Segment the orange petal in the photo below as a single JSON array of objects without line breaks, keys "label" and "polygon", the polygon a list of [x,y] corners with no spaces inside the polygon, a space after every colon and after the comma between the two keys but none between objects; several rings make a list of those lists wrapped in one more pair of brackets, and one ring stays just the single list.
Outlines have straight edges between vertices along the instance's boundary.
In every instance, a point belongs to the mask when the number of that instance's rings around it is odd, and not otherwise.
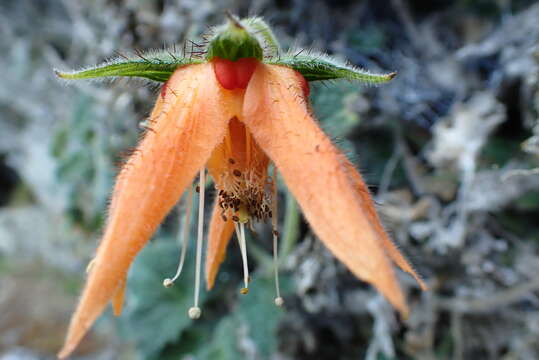
[{"label": "orange petal", "polygon": [[226,248],[231,238],[234,231],[234,223],[230,217],[225,223],[221,215],[222,210],[216,201],[212,214],[208,238],[206,262],[206,277],[207,289],[210,290],[213,286],[220,265],[224,259],[226,251]]},{"label": "orange petal", "polygon": [[408,311],[402,291],[397,281],[390,261],[379,239],[378,230],[371,222],[362,205],[363,200],[358,194],[346,171],[346,160],[326,136],[309,113],[301,86],[301,78],[293,70],[283,67],[267,65],[260,65],[255,72],[246,91],[244,103],[244,122],[260,146],[274,162],[281,173],[288,187],[297,200],[315,233],[335,255],[340,260],[359,278],[372,283],[406,318]]},{"label": "orange petal", "polygon": [[404,271],[409,273],[418,283],[423,290],[429,289],[425,283],[413,268],[389,237],[382,224],[377,213],[371,196],[368,188],[362,179],[360,174],[349,160],[346,160],[345,165],[349,176],[358,194],[362,200],[361,204],[367,217],[377,233],[388,256]]},{"label": "orange petal", "polygon": [[81,339],[112,298],[123,280],[133,259],[146,243],[185,189],[205,164],[216,145],[222,141],[228,121],[233,115],[229,107],[231,95],[217,84],[211,64],[189,65],[176,71],[168,81],[165,97],[159,96],[150,120],[152,129],[148,131],[133,155],[125,165],[119,175],[112,198],[110,214],[103,239],[97,251],[96,259],[76,311],[72,318],[64,346],[58,356],[63,359],[73,351]]},{"label": "orange petal", "polygon": [[120,316],[122,312],[123,305],[125,296],[126,282],[127,278],[125,278],[121,280],[119,285],[114,294],[112,299],[113,313],[116,316]]}]

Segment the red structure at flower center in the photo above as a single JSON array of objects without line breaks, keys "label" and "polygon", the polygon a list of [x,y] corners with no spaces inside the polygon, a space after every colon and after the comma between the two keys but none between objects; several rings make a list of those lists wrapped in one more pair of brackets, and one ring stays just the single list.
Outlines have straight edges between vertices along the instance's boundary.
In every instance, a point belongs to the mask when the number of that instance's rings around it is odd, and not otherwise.
[{"label": "red structure at flower center", "polygon": [[[212,61],[216,77],[220,85],[227,90],[242,89],[246,89],[259,61],[255,58],[241,58],[236,61],[215,57]],[[308,83],[302,75],[298,74],[305,97],[308,97],[310,93],[310,88]]]},{"label": "red structure at flower center", "polygon": [[242,89],[246,88],[251,78],[258,63],[258,60],[254,58],[241,58],[235,61],[215,57],[213,60],[214,71],[217,79],[221,86],[227,90]]}]

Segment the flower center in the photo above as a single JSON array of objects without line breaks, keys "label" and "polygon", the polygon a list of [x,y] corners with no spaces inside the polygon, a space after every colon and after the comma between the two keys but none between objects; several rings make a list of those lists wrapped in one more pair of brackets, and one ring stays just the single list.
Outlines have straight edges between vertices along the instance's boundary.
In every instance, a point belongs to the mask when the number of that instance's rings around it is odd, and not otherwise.
[{"label": "flower center", "polygon": [[[221,209],[221,215],[224,222],[233,222],[241,253],[243,266],[244,280],[244,287],[240,290],[240,294],[247,294],[250,280],[247,253],[247,245],[245,231],[246,226],[252,226],[253,221],[263,222],[271,218],[273,241],[273,249],[276,295],[274,301],[277,306],[282,306],[284,301],[280,294],[278,272],[279,262],[278,258],[277,201],[276,168],[273,168],[273,176],[268,176],[269,159],[253,139],[249,131],[238,118],[234,117],[230,121],[224,140],[213,152],[206,166],[214,180],[218,195],[218,204]],[[199,194],[199,209],[196,254],[196,272],[194,306],[189,309],[188,316],[195,320],[201,316],[201,310],[199,306],[200,273],[203,232],[205,170],[201,168],[197,190]],[[171,287],[178,278],[182,270],[188,241],[188,230],[184,231],[182,239],[182,248],[179,265],[174,278],[165,278],[162,284],[166,287]],[[187,197],[187,210],[183,229],[188,229],[191,210],[191,190]]]},{"label": "flower center", "polygon": [[272,217],[271,204],[271,191],[272,183],[267,173],[269,159],[252,138],[247,128],[237,118],[233,118],[230,122],[227,134],[222,144],[216,148],[208,164],[208,169],[215,180],[218,193],[218,203],[222,210],[222,216],[225,221],[229,218],[236,222],[245,223],[252,221],[264,221]]},{"label": "flower center", "polygon": [[223,220],[227,222],[227,214],[231,215],[233,221],[237,222],[246,223],[250,220],[263,221],[272,217],[272,212],[270,208],[270,199],[266,192],[265,186],[261,185],[265,183],[265,180],[260,178],[253,170],[247,173],[242,173],[238,170],[233,170],[232,181],[224,181],[223,189],[219,190],[219,206],[221,207]]}]

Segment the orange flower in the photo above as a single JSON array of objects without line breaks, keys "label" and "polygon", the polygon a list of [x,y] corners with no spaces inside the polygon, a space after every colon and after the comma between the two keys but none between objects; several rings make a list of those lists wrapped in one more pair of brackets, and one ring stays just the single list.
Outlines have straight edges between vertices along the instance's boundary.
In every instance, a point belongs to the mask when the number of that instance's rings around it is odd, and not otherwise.
[{"label": "orange flower", "polygon": [[[358,278],[371,283],[406,317],[409,311],[394,273],[391,261],[416,278],[422,288],[427,288],[386,234],[378,218],[369,192],[358,172],[321,130],[309,109],[307,81],[300,73],[287,66],[268,64],[255,57],[230,60],[215,56],[207,62],[178,67],[166,82],[151,114],[150,127],[134,153],[121,170],[115,186],[104,236],[91,267],[86,285],[76,311],[72,318],[64,347],[59,354],[60,359],[69,356],[108,303],[112,302],[115,316],[121,313],[127,274],[130,264],[196,176],[200,174],[200,190],[199,229],[197,247],[197,267],[200,267],[202,243],[205,167],[214,179],[217,196],[210,222],[206,262],[206,278],[208,290],[212,287],[228,243],[235,230],[238,236],[246,270],[245,224],[272,219],[274,227],[274,245],[277,239],[276,220],[275,178],[268,174],[268,167],[273,164],[296,199],[314,232],[323,242]],[[198,273],[195,306],[188,311],[193,319],[201,315],[198,306]],[[283,303],[279,295],[275,303]],[[168,278],[164,285],[173,284]]]}]

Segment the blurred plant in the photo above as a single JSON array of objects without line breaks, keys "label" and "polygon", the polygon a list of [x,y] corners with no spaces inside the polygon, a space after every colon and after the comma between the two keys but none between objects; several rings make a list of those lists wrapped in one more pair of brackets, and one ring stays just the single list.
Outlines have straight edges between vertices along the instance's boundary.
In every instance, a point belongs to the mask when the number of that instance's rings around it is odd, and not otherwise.
[{"label": "blurred plant", "polygon": [[[313,108],[324,128],[350,158],[359,154],[362,173],[374,192],[388,229],[432,282],[432,291],[419,293],[415,284],[404,276],[401,283],[411,303],[410,320],[401,322],[371,287],[360,285],[311,234],[301,216],[278,215],[289,224],[296,241],[288,258],[280,258],[283,270],[292,270],[294,285],[289,293],[281,289],[287,303],[285,317],[267,301],[268,315],[280,316],[278,329],[259,339],[234,319],[239,302],[247,298],[237,295],[242,261],[235,241],[218,276],[218,286],[203,298],[205,314],[198,322],[190,322],[166,343],[150,351],[149,339],[158,339],[159,332],[140,326],[140,319],[167,299],[154,292],[192,294],[192,287],[180,293],[160,287],[160,278],[133,293],[130,285],[124,315],[118,321],[123,339],[118,339],[108,318],[98,324],[76,353],[85,358],[197,358],[217,356],[258,360],[265,357],[256,347],[271,335],[276,341],[267,357],[289,359],[379,358],[420,359],[539,358],[538,282],[532,276],[537,273],[539,236],[539,176],[528,171],[539,167],[539,160],[533,150],[538,116],[537,49],[539,6],[532,0],[470,1],[306,1],[149,1],[5,0],[0,1],[0,64],[4,70],[0,93],[0,187],[11,174],[13,181],[0,189],[0,308],[5,315],[0,320],[0,358],[50,358],[61,344],[65,325],[81,285],[79,281],[100,234],[100,219],[106,211],[106,193],[112,177],[79,178],[76,173],[60,171],[78,152],[87,151],[78,165],[86,174],[97,174],[93,167],[99,165],[92,153],[100,145],[109,163],[117,166],[123,150],[133,146],[138,138],[140,115],[148,113],[148,99],[157,96],[158,87],[138,81],[74,82],[72,87],[54,79],[50,70],[97,63],[131,49],[146,49],[161,44],[181,43],[188,38],[200,44],[204,25],[220,22],[223,9],[266,15],[277,26],[279,39],[287,45],[313,46],[369,69],[398,69],[399,75],[390,86],[357,88],[345,81],[312,87]],[[429,162],[431,149],[444,147],[445,136],[432,137],[439,127],[464,134],[465,124],[475,128],[490,116],[477,108],[477,93],[490,94],[488,104],[506,119],[489,133],[474,160],[476,165],[467,203],[461,198],[463,174],[455,161]],[[272,297],[271,230],[256,225],[249,257],[253,280],[263,275]],[[170,244],[177,216],[175,211],[140,256],[163,243]],[[467,212],[464,239],[453,246],[438,241],[451,238],[451,226],[463,211]],[[77,110],[93,112],[93,122],[71,136],[69,128],[79,129]],[[160,254],[166,275],[172,275],[177,251]],[[68,135],[62,151],[53,151],[57,131]],[[298,207],[279,185],[280,203]],[[153,267],[138,271],[138,258],[129,285]],[[477,138],[460,139],[466,152]],[[282,230],[281,253],[287,247]],[[334,117],[349,127],[326,120]],[[185,274],[193,277],[190,263]],[[169,313],[159,313],[163,323]],[[147,335],[139,340],[136,331]]]}]

